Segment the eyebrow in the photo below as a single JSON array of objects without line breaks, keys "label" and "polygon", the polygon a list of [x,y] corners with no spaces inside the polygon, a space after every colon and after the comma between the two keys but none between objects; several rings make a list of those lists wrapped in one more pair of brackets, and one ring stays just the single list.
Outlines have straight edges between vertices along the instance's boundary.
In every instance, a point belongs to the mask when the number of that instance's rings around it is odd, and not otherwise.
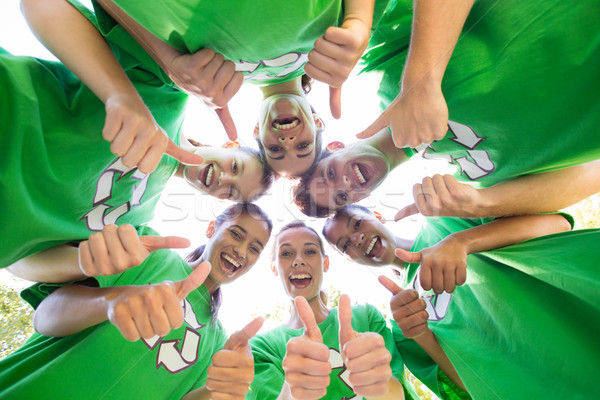
[{"label": "eyebrow", "polygon": [[260,245],[263,250],[264,248],[264,246],[262,242],[257,239],[254,240]]},{"label": "eyebrow", "polygon": [[275,157],[271,156],[267,153],[267,157],[273,160],[282,160],[284,157],[284,155],[283,155],[279,157]]},{"label": "eyebrow", "polygon": [[245,229],[238,225],[233,225],[233,227],[236,227],[242,231],[243,231],[244,234],[247,234],[247,231]]}]

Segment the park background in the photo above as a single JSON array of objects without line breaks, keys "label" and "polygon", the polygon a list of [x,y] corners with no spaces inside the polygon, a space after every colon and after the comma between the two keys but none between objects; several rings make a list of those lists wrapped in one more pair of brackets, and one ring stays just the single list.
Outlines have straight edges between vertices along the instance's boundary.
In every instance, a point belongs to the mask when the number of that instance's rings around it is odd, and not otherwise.
[{"label": "park background", "polygon": [[[271,243],[270,241],[257,264],[241,279],[223,287],[223,305],[220,312],[220,319],[229,333],[242,327],[255,316],[261,315],[267,317],[263,331],[274,327],[287,320],[289,301],[283,290],[280,280],[270,273]],[[323,142],[342,141],[347,145],[355,141],[355,135],[376,119],[379,113],[379,101],[376,95],[379,78],[377,74],[358,74],[358,66],[342,88],[342,117],[339,121],[332,118],[329,111],[329,94],[327,85],[315,82],[308,98],[325,123]],[[230,204],[196,192],[179,179],[172,179],[166,187],[151,225],[163,235],[175,235],[187,237],[193,243],[190,248],[176,251],[183,255],[206,241],[204,233],[209,222]],[[380,212],[397,235],[412,239],[417,233],[423,218],[417,215],[397,223],[392,222],[396,211],[412,202],[412,186],[426,176],[449,171],[447,163],[414,158],[391,173],[386,180],[371,196],[360,203],[370,209]],[[376,268],[361,266],[350,261],[326,244],[326,250],[331,260],[331,268],[324,278],[324,286],[330,294],[330,305],[336,305],[340,293],[348,293],[354,303],[371,303],[389,318],[389,294],[377,281],[377,275],[394,276],[388,268]],[[5,357],[21,345],[32,332],[31,322],[32,310],[18,297],[18,291],[31,283],[13,277],[4,270],[0,270],[0,358]],[[56,59],[32,35],[20,12],[18,0],[0,2],[0,46],[16,55],[26,55],[49,59]],[[320,232],[324,220],[309,218],[300,213],[292,203],[290,193],[293,182],[281,179],[276,181],[269,193],[256,202],[274,221],[274,234],[285,224],[296,219],[302,220]],[[190,98],[184,126],[185,135],[202,143],[220,146],[228,139],[216,115],[195,98]],[[246,83],[230,103],[230,110],[236,124],[241,145],[257,148],[252,136],[262,98],[259,88]],[[600,227],[600,195],[595,195],[566,210],[574,215],[577,229]],[[436,397],[419,387],[418,392],[425,398]]]}]

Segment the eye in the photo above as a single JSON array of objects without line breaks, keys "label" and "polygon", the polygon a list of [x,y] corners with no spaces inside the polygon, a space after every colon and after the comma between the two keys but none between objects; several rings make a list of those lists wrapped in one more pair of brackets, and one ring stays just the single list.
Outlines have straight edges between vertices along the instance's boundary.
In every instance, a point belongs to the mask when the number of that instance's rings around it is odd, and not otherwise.
[{"label": "eye", "polygon": [[239,167],[238,169],[238,164],[237,160],[234,160],[232,166],[232,170],[233,174],[237,174]]},{"label": "eye", "polygon": [[236,199],[238,194],[236,189],[234,185],[230,185],[227,192],[227,199],[231,200],[235,200]]},{"label": "eye", "polygon": [[261,252],[259,248],[255,246],[250,246],[250,251],[254,253],[255,254],[259,255]]},{"label": "eye", "polygon": [[279,146],[269,146],[268,149],[269,151],[274,153],[282,151],[282,148]]},{"label": "eye", "polygon": [[327,175],[329,179],[333,180],[335,175],[334,174],[333,168],[329,167],[327,171]]},{"label": "eye", "polygon": [[338,192],[337,196],[338,202],[339,203],[341,204],[346,203],[348,198],[346,193],[344,192]]},{"label": "eye", "polygon": [[362,222],[362,220],[361,219],[357,219],[354,225],[354,229],[355,231],[358,230]]},{"label": "eye", "polygon": [[242,240],[242,235],[234,229],[229,230],[229,231],[234,238],[234,239],[238,240]]},{"label": "eye", "polygon": [[346,253],[347,250],[350,245],[350,241],[346,241],[342,247],[342,253]]},{"label": "eye", "polygon": [[312,249],[309,249],[305,251],[305,254],[310,255],[315,255],[316,253],[316,251]]},{"label": "eye", "polygon": [[309,147],[311,143],[309,142],[302,142],[304,143],[300,143],[297,147],[300,151],[301,150],[305,149]]},{"label": "eye", "polygon": [[280,257],[288,257],[292,255],[293,254],[289,251],[284,251],[280,253]]}]

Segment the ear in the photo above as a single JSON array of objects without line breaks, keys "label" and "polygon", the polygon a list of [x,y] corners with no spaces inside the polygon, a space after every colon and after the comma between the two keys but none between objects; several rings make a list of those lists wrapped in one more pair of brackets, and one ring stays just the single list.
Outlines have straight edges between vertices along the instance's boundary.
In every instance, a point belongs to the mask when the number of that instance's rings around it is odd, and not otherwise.
[{"label": "ear", "polygon": [[332,152],[343,149],[345,148],[345,144],[339,141],[333,141],[326,146],[326,150],[330,152]]},{"label": "ear", "polygon": [[317,133],[321,133],[324,130],[325,126],[323,120],[315,113],[313,113],[313,118],[315,125],[317,129]]},{"label": "ear", "polygon": [[207,228],[206,233],[207,238],[211,238],[214,233],[216,226],[216,222],[214,219],[212,222],[211,220]]},{"label": "ear", "polygon": [[276,264],[271,264],[271,269],[272,273],[276,278],[278,275],[278,271],[276,266],[274,265]]},{"label": "ear", "polygon": [[323,268],[324,272],[327,272],[329,269],[330,264],[329,257],[330,256],[325,256],[323,263]]},{"label": "ear", "polygon": [[385,224],[386,220],[385,219],[379,212],[375,211],[373,211],[374,216],[383,224]]},{"label": "ear", "polygon": [[259,133],[259,123],[257,122],[254,129],[253,134],[254,137],[258,137]]}]

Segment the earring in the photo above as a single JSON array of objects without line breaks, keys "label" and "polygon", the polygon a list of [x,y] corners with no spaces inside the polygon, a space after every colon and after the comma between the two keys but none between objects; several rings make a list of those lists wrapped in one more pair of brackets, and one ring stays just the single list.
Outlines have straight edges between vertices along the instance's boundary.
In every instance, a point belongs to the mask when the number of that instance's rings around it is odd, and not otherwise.
[{"label": "earring", "polygon": [[386,220],[385,219],[379,212],[375,211],[373,211],[374,216],[383,224],[385,224]]},{"label": "earring", "polygon": [[221,146],[224,148],[235,148],[240,147],[240,143],[237,141],[228,141]]},{"label": "earring", "polygon": [[339,141],[333,141],[326,146],[326,150],[332,152],[337,150],[344,149],[345,147],[344,143],[343,143]]},{"label": "earring", "polygon": [[217,222],[213,220],[212,222],[211,220],[207,228],[206,232],[206,236],[210,238],[214,234],[216,223]]}]

